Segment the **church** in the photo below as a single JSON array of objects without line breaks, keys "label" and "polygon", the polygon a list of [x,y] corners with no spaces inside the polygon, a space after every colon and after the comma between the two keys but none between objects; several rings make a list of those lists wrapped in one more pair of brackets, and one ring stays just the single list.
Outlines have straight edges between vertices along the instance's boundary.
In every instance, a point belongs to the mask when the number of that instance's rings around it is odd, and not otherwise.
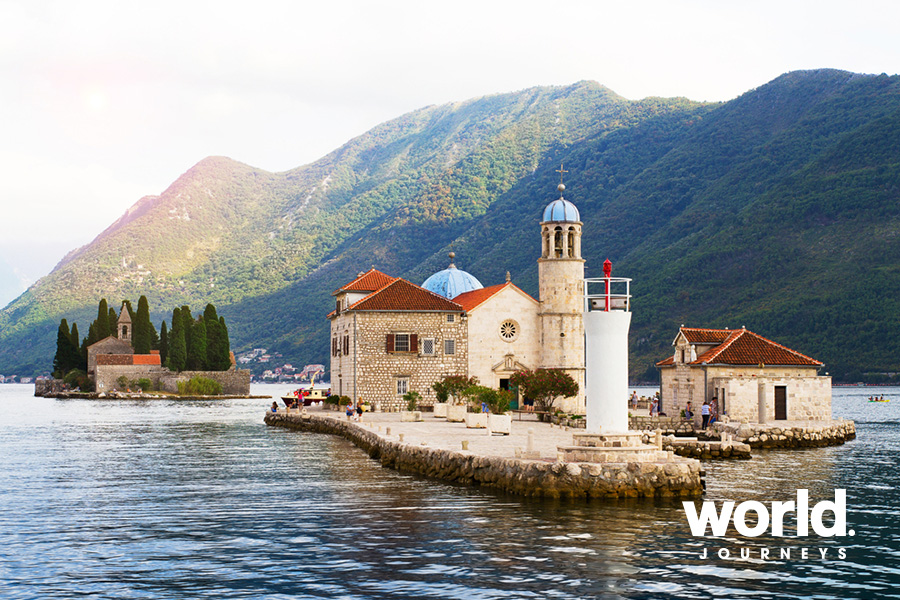
[{"label": "church", "polygon": [[506,282],[484,287],[478,279],[455,265],[452,251],[449,267],[428,277],[420,286],[371,268],[334,292],[335,308],[329,314],[331,338],[331,383],[333,393],[371,404],[379,411],[394,411],[406,406],[401,397],[408,391],[419,392],[426,407],[436,401],[431,385],[449,375],[475,376],[481,385],[508,390],[511,374],[523,369],[556,368],[567,372],[579,385],[579,395],[558,401],[557,406],[567,412],[584,414],[585,351],[583,314],[584,298],[584,261],[581,255],[582,222],[577,207],[562,196],[565,186],[559,183],[560,196],[545,207],[540,225],[539,298],[535,299],[515,285],[507,272]]}]

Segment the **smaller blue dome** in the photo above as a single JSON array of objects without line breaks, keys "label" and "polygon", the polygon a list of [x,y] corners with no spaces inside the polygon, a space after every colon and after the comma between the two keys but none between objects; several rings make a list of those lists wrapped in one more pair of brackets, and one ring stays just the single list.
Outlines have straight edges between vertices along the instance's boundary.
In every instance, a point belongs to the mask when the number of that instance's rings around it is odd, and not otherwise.
[{"label": "smaller blue dome", "polygon": [[[462,293],[483,288],[483,285],[473,276],[467,272],[457,269],[455,265],[451,262],[448,268],[432,275],[423,282],[422,287],[432,292],[445,297],[451,300]],[[451,261],[455,255],[451,253]]]},{"label": "smaller blue dome", "polygon": [[578,210],[574,204],[560,197],[559,199],[555,200],[548,204],[543,213],[542,222],[580,222],[580,215]]}]

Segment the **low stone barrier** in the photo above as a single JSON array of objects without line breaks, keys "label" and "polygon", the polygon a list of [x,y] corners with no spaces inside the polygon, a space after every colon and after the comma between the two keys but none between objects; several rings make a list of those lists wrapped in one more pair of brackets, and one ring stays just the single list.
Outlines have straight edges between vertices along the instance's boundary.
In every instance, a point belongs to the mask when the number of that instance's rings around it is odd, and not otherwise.
[{"label": "low stone barrier", "polygon": [[267,425],[307,431],[339,435],[351,441],[387,467],[453,482],[488,487],[523,496],[558,498],[563,497],[606,498],[647,497],[696,497],[702,495],[703,488],[699,463],[692,461],[673,463],[567,463],[515,458],[481,456],[467,451],[456,451],[419,446],[387,440],[355,423],[311,414],[304,415],[267,412],[264,420]]},{"label": "low stone barrier", "polygon": [[[695,438],[686,439],[677,437],[673,435],[663,435],[662,440],[662,449],[666,451],[672,451],[677,455],[684,457],[705,460],[751,459],[751,446],[745,443],[729,441],[717,441],[699,440]],[[642,442],[646,444],[653,444],[655,435],[645,432],[642,437]]]},{"label": "low stone barrier", "polygon": [[654,431],[658,430],[662,431],[663,435],[694,435],[695,429],[693,421],[679,416],[629,416],[629,430],[636,431]]},{"label": "low stone barrier", "polygon": [[794,424],[765,424],[732,422],[726,423],[715,423],[707,433],[709,439],[719,439],[724,434],[730,434],[733,440],[748,444],[752,448],[804,448],[840,445],[856,437],[855,425],[854,421],[839,420],[821,424],[812,423]]}]

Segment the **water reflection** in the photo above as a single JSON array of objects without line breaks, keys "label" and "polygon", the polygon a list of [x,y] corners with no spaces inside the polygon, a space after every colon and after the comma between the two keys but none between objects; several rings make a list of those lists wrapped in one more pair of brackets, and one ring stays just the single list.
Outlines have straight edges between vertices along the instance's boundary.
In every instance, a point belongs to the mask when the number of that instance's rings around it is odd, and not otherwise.
[{"label": "water reflection", "polygon": [[[680,503],[659,501],[539,501],[432,481],[387,470],[343,439],[267,428],[260,422],[265,402],[185,403],[117,403],[35,400],[26,394],[13,397],[0,385],[3,420],[0,431],[0,585],[8,598],[68,598],[84,595],[112,598],[642,598],[780,597],[855,598],[894,597],[899,583],[895,456],[900,447],[900,420],[882,410],[883,420],[860,425],[860,439],[843,447],[795,452],[765,451],[750,461],[708,463],[708,499],[790,500],[798,487],[808,487],[814,499],[832,498],[835,486],[848,489],[849,521],[859,534],[846,539],[847,559],[759,560],[760,548],[836,548],[839,541],[728,537],[718,541],[691,537]],[[741,546],[754,549],[752,560],[700,559],[700,551],[725,546],[737,555]],[[849,397],[836,402],[836,409],[870,413]]]}]

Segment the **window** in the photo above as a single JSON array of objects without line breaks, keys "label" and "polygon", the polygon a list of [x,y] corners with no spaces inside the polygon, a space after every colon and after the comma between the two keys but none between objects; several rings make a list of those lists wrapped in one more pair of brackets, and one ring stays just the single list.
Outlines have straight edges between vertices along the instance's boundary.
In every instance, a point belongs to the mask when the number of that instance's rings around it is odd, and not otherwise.
[{"label": "window", "polygon": [[499,330],[499,334],[502,339],[507,342],[511,342],[518,338],[519,326],[517,322],[511,319],[508,319],[501,323]]},{"label": "window", "polygon": [[409,382],[408,378],[403,377],[401,378],[397,378],[396,381],[397,395],[404,395],[408,392]]},{"label": "window", "polygon": [[447,317],[447,323],[454,323],[455,321],[455,315],[453,314],[448,314]]},{"label": "window", "polygon": [[433,355],[435,352],[434,348],[435,346],[434,344],[435,340],[430,338],[426,338],[422,340],[422,355]]},{"label": "window", "polygon": [[343,354],[345,355],[349,355],[349,335],[345,335],[343,339]]},{"label": "window", "polygon": [[451,355],[455,354],[455,339],[444,339],[444,355]]},{"label": "window", "polygon": [[394,352],[410,352],[410,345],[409,334],[394,334]]}]

